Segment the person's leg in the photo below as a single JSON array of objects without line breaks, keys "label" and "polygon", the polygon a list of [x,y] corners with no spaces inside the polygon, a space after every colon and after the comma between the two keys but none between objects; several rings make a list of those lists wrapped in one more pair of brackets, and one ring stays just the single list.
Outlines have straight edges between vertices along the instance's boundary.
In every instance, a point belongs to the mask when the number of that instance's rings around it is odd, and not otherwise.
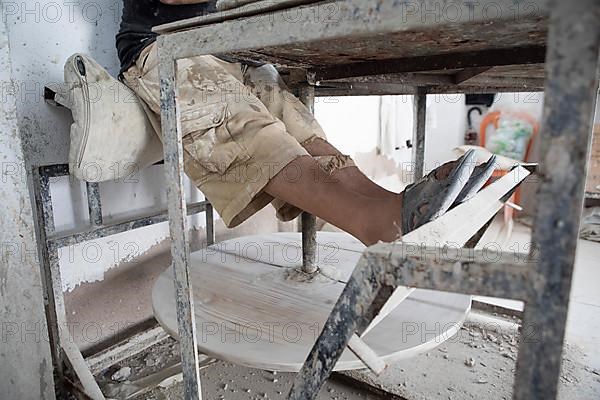
[{"label": "person's leg", "polygon": [[[250,93],[244,93],[240,67],[209,56],[201,56],[180,60],[177,64],[178,103],[184,152],[184,168],[190,178],[203,192],[219,213],[228,227],[236,226],[277,197],[316,215],[354,235],[366,244],[373,244],[379,240],[392,241],[400,236],[400,221],[405,220],[402,206],[404,197],[393,194],[373,197],[349,189],[347,179],[333,179],[301,145],[298,137],[289,134],[288,127],[272,114],[261,101]],[[149,109],[157,116],[160,111],[156,48],[149,47],[146,60],[133,66],[125,75],[127,84],[147,103]],[[305,134],[306,144],[316,136],[312,130],[305,127],[306,109],[299,106],[297,99],[291,101],[292,108],[285,107],[289,126],[294,126],[293,120],[300,117],[298,134]],[[320,129],[314,120],[314,129]]]},{"label": "person's leg", "polygon": [[388,242],[398,239],[403,235],[440,216],[450,208],[469,180],[474,168],[474,152],[468,152],[459,159],[445,164],[410,186],[400,194],[390,193],[380,193],[375,197],[363,194],[353,189],[347,178],[332,178],[312,156],[299,157],[290,163],[271,179],[265,187],[265,192],[298,208],[307,211],[352,234],[365,244],[370,245],[380,241]]},{"label": "person's leg", "polygon": [[[395,226],[401,217],[401,202],[399,197],[373,198],[350,191],[338,180],[333,180],[287,130],[285,125],[269,111],[261,101],[250,93],[245,93],[239,66],[206,55],[180,60],[177,64],[178,103],[184,152],[184,167],[187,175],[203,192],[229,227],[237,226],[277,196],[334,224],[354,235],[367,244],[382,240],[392,241],[398,237],[399,231]],[[126,81],[147,103],[154,116],[159,116],[159,82],[156,68],[157,58],[155,47],[148,47],[147,60],[127,71]]]},{"label": "person's leg", "polygon": [[[321,166],[330,176],[330,181],[337,180],[349,189],[361,194],[377,198],[385,198],[394,194],[379,186],[360,171],[349,157],[343,154],[326,140],[326,135],[319,123],[305,105],[295,96],[291,92],[275,68],[271,65],[265,65],[258,67],[246,67],[243,74],[243,82],[246,86],[265,106],[270,113],[284,123],[287,133],[296,139],[318,162]],[[278,217],[283,220],[290,220],[296,217],[301,212],[298,208],[288,205],[281,199],[276,199],[273,204],[277,210]],[[452,161],[436,169],[435,175],[436,179],[445,179],[457,164]]]},{"label": "person's leg", "polygon": [[[271,65],[264,65],[260,67],[247,67],[243,74],[243,82],[248,88],[265,106],[270,113],[285,124],[287,133],[293,137],[314,157],[330,176],[330,181],[337,180],[348,188],[358,193],[377,198],[385,198],[395,194],[378,185],[362,173],[349,157],[340,152],[337,148],[327,141],[325,133],[319,123],[305,105],[295,96],[291,92],[275,68]],[[300,210],[284,203],[281,199],[276,199],[273,204],[277,210],[279,219],[291,220],[299,214]],[[445,179],[456,165],[453,161],[442,166],[436,170],[436,178]]]},{"label": "person's leg", "polygon": [[[270,113],[285,124],[287,133],[295,139],[314,157],[321,167],[328,175],[328,181],[334,181],[357,193],[376,198],[387,198],[396,195],[379,186],[365,176],[348,156],[343,154],[326,140],[326,136],[320,125],[305,105],[298,100],[289,90],[275,68],[271,65],[264,65],[260,67],[247,67],[244,72],[244,83],[253,94],[263,103]],[[277,197],[272,203],[277,211],[277,217],[284,221],[292,220],[300,214],[301,210]]]},{"label": "person's leg", "polygon": [[[368,196],[382,198],[396,194],[378,185],[361,172],[359,168],[355,166],[345,166],[341,168],[336,168],[332,170],[331,177],[338,180],[349,189]],[[315,157],[325,157],[329,156],[342,158],[347,156],[342,154],[339,150],[323,138],[316,138],[308,143],[302,144],[308,153]]]},{"label": "person's leg", "polygon": [[312,157],[306,156],[295,159],[272,178],[265,188],[265,192],[288,203],[317,216],[358,238],[366,245],[370,245],[380,241],[390,242],[401,237],[401,233],[399,228],[402,210],[402,196],[392,193],[386,196],[372,197],[357,192],[351,189],[344,179],[333,179],[319,165]]}]

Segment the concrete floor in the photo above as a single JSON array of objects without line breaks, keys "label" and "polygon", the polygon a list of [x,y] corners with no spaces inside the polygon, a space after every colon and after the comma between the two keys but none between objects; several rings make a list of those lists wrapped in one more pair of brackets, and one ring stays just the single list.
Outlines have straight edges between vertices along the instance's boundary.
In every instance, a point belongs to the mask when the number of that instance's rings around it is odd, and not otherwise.
[{"label": "concrete floor", "polygon": [[[251,369],[224,362],[219,362],[201,370],[201,379],[203,399],[212,400],[286,400],[295,375],[291,373],[275,373],[268,371]],[[340,380],[330,379],[325,383],[316,400],[382,400],[386,398],[368,390],[349,385]],[[160,386],[143,397],[144,400],[182,400],[180,381],[173,384]]]},{"label": "concrete floor", "polygon": [[[107,398],[137,400],[182,400],[182,377],[180,363],[179,343],[164,333],[160,327],[155,327],[152,332],[160,332],[162,339],[134,356],[112,363],[109,367],[101,368],[95,377],[103,392]],[[246,400],[285,399],[292,385],[295,374],[269,371],[243,367],[226,362],[214,360],[200,355],[200,376],[203,399],[234,400]],[[374,394],[373,391],[355,384],[350,385],[347,378],[337,375],[327,381],[318,396],[318,400],[361,400],[391,398]]]},{"label": "concrete floor", "polygon": [[[598,282],[600,282],[600,243],[586,240],[579,240],[577,249],[575,266],[570,298],[566,335],[566,339],[568,343],[579,346],[586,356],[587,364],[596,370],[600,370],[600,290],[598,290]],[[531,229],[524,224],[516,223],[509,239],[505,239],[504,232],[501,227],[501,217],[497,219],[491,228],[497,231],[498,235],[490,240],[501,245],[503,251],[513,251],[517,249],[522,252],[528,250],[531,242]],[[506,307],[521,310],[524,304],[520,302],[497,299],[487,299],[493,303],[502,305]]]},{"label": "concrete floor", "polygon": [[[391,368],[382,379],[373,383],[406,399],[447,398],[456,399],[485,398],[497,399],[510,398],[514,368],[512,358],[503,356],[501,351],[484,351],[473,346],[472,342],[462,342],[458,340],[443,347],[451,352],[454,365],[440,352],[420,356]],[[150,291],[154,280],[169,264],[168,246],[162,244],[136,261],[110,272],[102,283],[83,286],[66,295],[66,301],[70,322],[76,324],[76,338],[81,348],[93,348],[113,334],[115,326],[119,331],[151,318]],[[561,399],[600,398],[600,291],[596,289],[600,278],[600,244],[581,240],[578,247],[574,279],[569,310],[565,356],[566,371],[561,381]],[[221,362],[218,367],[211,366],[203,373],[208,374],[205,386],[209,399],[285,398],[279,392],[284,393],[291,381],[289,374],[281,374],[278,386],[261,378],[268,372],[250,370]],[[378,398],[372,394],[335,381],[322,392],[320,398],[337,399]],[[524,248],[530,241],[530,229],[518,223],[508,241],[499,237],[494,238],[506,249]],[[154,393],[157,399],[179,398],[176,389],[162,388]],[[464,362],[471,357],[491,368],[466,368]],[[522,307],[519,303],[497,299],[493,301],[515,308]],[[102,328],[102,337],[91,337],[97,328],[90,330],[91,326]],[[226,384],[235,391],[219,390],[218,385]],[[245,233],[243,227],[241,232],[229,232],[233,236]],[[448,383],[448,379],[455,379],[453,384]],[[256,227],[248,227],[249,232]]]},{"label": "concrete floor", "polygon": [[[389,367],[379,378],[363,370],[345,373],[370,385],[408,400],[451,399],[455,400],[472,399],[505,400],[511,399],[518,351],[519,337],[516,325],[508,320],[472,311],[463,328],[454,336],[434,350],[407,360],[402,360]],[[563,351],[563,359],[558,396],[558,400],[587,400],[600,398],[600,377],[598,372],[587,365],[588,357],[579,346],[567,342]]]}]

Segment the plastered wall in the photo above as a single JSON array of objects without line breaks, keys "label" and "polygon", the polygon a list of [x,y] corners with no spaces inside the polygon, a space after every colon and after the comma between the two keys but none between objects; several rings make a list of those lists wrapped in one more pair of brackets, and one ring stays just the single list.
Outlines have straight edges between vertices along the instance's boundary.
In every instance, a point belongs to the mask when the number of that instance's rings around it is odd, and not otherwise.
[{"label": "plastered wall", "polygon": [[2,204],[0,214],[0,396],[4,399],[54,399],[52,363],[45,319],[40,271],[34,237],[33,219],[26,179],[20,167],[24,164],[24,160],[21,136],[17,120],[17,100],[12,91],[12,80],[11,49],[8,39],[8,33],[4,21],[0,21],[0,82],[4,91],[0,107],[0,199]]}]

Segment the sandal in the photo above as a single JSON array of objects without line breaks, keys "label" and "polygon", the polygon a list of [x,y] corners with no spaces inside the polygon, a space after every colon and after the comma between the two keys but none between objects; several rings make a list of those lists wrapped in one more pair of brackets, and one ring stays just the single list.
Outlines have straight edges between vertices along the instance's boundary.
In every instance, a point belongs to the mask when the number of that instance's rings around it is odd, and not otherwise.
[{"label": "sandal", "polygon": [[443,179],[438,179],[436,175],[442,167],[449,167],[448,163],[441,166],[433,170],[429,174],[418,181],[408,186],[403,193],[403,197],[402,234],[405,234],[437,218],[445,213],[453,204],[465,185],[466,185],[475,167],[475,150],[470,150],[457,160],[452,162],[454,165],[451,171],[447,177]]},{"label": "sandal", "polygon": [[455,200],[452,207],[469,200],[476,195],[478,191],[482,188],[492,175],[496,168],[496,155],[492,155],[487,162],[484,163],[475,167],[474,170],[469,179]]}]

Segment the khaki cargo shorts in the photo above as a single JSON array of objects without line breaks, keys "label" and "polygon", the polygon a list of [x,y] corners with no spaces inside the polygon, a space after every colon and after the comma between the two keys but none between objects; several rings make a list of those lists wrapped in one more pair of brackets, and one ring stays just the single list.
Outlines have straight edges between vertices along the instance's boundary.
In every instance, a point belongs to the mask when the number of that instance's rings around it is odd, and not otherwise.
[{"label": "khaki cargo shorts", "polygon": [[[272,64],[254,67],[224,61],[207,55],[178,60],[177,65],[177,102],[183,140],[185,173],[213,205],[228,227],[234,227],[248,218],[270,202],[275,206],[279,218],[286,221],[295,218],[301,211],[295,207],[271,196],[263,191],[268,182],[287,165],[297,157],[309,155],[302,145],[310,142],[318,137],[325,138],[323,130],[309,111],[288,89]],[[157,46],[154,42],[143,50],[135,63],[123,75],[125,83],[142,99],[155,131],[162,138],[160,126],[160,88],[158,76]],[[331,173],[333,169],[354,165],[348,157],[314,157],[324,169]]]}]

